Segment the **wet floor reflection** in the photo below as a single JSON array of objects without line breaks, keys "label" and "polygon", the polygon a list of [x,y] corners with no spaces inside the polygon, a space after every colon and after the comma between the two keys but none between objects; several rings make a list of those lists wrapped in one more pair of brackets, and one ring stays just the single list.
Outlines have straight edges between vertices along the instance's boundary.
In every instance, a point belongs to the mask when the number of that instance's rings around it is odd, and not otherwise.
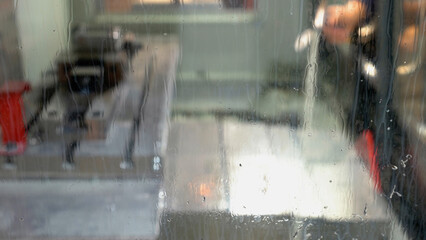
[{"label": "wet floor reflection", "polygon": [[310,239],[350,236],[361,239],[389,239],[392,234],[392,222],[383,199],[375,189],[368,170],[346,138],[332,130],[317,129],[309,132],[288,126],[267,124],[260,122],[244,122],[231,117],[211,117],[193,118],[178,117],[172,122],[164,179],[165,190],[167,194],[166,203],[161,222],[161,239]]}]

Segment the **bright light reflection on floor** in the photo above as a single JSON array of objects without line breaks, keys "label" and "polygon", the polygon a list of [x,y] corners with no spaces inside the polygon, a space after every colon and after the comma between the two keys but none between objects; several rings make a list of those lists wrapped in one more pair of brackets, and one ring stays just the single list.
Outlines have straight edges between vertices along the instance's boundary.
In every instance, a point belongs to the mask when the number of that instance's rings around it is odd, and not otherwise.
[{"label": "bright light reflection on floor", "polygon": [[[300,131],[295,132],[286,127],[279,127],[244,125],[235,125],[231,123],[225,127],[227,134],[225,141],[230,150],[228,154],[230,165],[230,211],[237,215],[263,215],[292,214],[299,217],[318,217],[330,219],[343,219],[386,218],[384,203],[378,199],[370,180],[369,176],[353,150],[347,148],[348,144],[342,137],[330,138],[327,133],[318,131],[308,135]],[[338,160],[321,159],[327,156]],[[311,160],[312,156],[318,158],[316,162]],[[363,211],[368,207],[368,215]],[[346,148],[342,150],[342,141]]]}]

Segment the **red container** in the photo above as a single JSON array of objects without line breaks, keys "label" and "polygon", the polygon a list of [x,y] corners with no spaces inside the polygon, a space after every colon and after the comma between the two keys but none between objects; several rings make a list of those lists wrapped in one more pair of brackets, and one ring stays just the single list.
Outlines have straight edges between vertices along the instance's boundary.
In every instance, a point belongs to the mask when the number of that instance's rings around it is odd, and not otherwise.
[{"label": "red container", "polygon": [[10,156],[20,154],[25,150],[26,144],[26,140],[25,119],[22,96],[23,93],[30,90],[31,88],[29,83],[16,81],[17,82],[7,82],[0,87],[0,124],[2,132],[2,139],[3,145],[0,149],[0,155]]}]

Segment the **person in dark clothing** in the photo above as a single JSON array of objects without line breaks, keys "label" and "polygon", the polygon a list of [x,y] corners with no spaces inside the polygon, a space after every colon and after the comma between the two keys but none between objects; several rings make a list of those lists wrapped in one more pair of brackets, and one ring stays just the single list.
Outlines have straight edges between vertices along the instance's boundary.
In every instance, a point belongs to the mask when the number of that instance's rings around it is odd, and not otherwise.
[{"label": "person in dark clothing", "polygon": [[[397,32],[393,27],[388,29],[389,36],[376,36],[393,40],[397,40],[393,50],[395,54],[389,53],[389,67],[393,67],[391,77],[387,78],[381,77],[380,73],[382,69],[377,69],[378,75],[374,82],[369,82],[367,77],[360,74],[352,80],[356,82],[354,105],[355,111],[348,114],[353,123],[352,130],[353,138],[358,139],[363,137],[363,133],[368,132],[374,134],[374,166],[369,167],[374,169],[380,192],[399,218],[402,225],[412,239],[426,239],[426,141],[424,128],[426,83],[425,78],[426,70],[424,62],[426,55],[425,25],[426,21],[426,0],[403,0],[395,8],[401,16],[399,21],[401,30]],[[351,0],[344,4],[327,6],[325,12],[325,18],[322,28],[323,37],[328,44],[334,45],[354,43],[354,58],[365,57],[374,64],[376,58],[376,47],[380,47],[373,36],[369,43],[364,43],[353,38],[359,27],[377,18],[375,6],[379,2],[372,0]],[[385,117],[381,122],[373,123],[374,113],[381,100],[379,92],[386,92],[388,101]],[[362,61],[356,60],[356,72],[361,72]],[[386,89],[381,88],[383,81],[388,81],[390,88]],[[382,127],[386,121],[386,128]]]},{"label": "person in dark clothing", "polygon": [[373,14],[374,10],[374,0],[364,0],[360,1],[352,0],[342,5],[331,5],[327,7],[325,15],[325,19],[323,29],[323,34],[327,42],[333,44],[337,44],[346,43],[350,42],[351,36],[354,31],[360,24],[369,20]]}]

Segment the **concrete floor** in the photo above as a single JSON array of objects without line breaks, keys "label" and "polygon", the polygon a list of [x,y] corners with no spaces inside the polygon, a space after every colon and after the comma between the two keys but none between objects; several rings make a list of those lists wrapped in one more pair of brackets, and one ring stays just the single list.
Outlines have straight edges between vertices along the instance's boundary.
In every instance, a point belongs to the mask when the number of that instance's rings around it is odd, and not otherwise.
[{"label": "concrete floor", "polygon": [[[0,181],[0,237],[6,239],[329,239],[403,239],[403,234],[380,195],[375,191],[366,168],[345,136],[340,118],[329,111],[327,106],[318,101],[313,114],[314,121],[309,130],[302,128],[300,117],[304,109],[298,105],[304,98],[274,89],[261,95],[250,104],[244,105],[239,104],[247,95],[235,96],[239,110],[234,112],[232,106],[233,100],[227,101],[227,112],[210,111],[212,107],[210,99],[205,106],[201,97],[194,112],[177,97],[173,117],[168,122],[169,138],[166,152],[162,159],[163,169],[163,179],[139,178],[135,179],[38,180],[12,181]],[[289,112],[296,115],[295,122],[285,114]]]},{"label": "concrete floor", "polygon": [[153,239],[159,233],[159,210],[158,205],[160,201],[159,197],[160,181],[110,181],[62,180],[53,181],[4,181],[0,183],[0,239],[53,239],[64,238],[68,239],[117,238],[131,238]]},{"label": "concrete floor", "polygon": [[369,172],[341,134],[332,130],[316,130],[309,132],[283,125],[273,125],[256,122],[243,122],[232,117],[178,118],[171,122],[169,143],[164,163],[164,180],[96,180],[4,181],[0,183],[0,235],[7,239],[20,239],[29,237],[39,239],[134,239],[351,239],[402,239],[395,237],[395,223],[384,202],[374,189],[369,177]]}]

